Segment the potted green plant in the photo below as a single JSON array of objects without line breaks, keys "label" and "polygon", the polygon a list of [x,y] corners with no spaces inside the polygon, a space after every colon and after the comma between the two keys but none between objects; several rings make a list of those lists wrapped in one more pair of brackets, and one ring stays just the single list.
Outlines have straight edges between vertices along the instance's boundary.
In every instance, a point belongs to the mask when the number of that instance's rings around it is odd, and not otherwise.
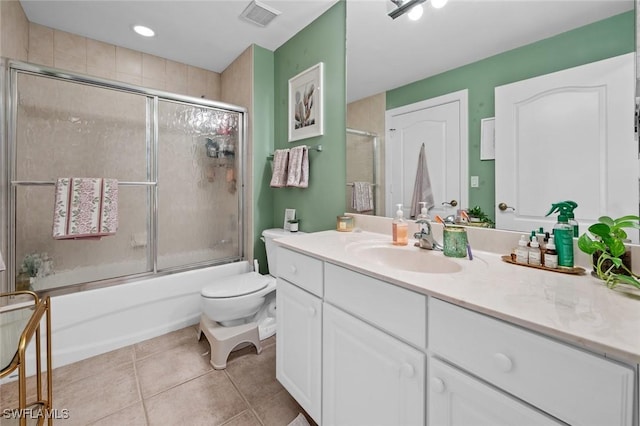
[{"label": "potted green plant", "polygon": [[578,248],[585,253],[593,256],[594,270],[595,274],[606,283],[608,287],[612,288],[621,283],[628,284],[635,287],[640,288],[639,276],[635,275],[631,270],[630,261],[623,263],[623,257],[629,257],[625,243],[628,235],[623,228],[640,229],[640,216],[628,215],[616,219],[606,216],[599,217],[598,221],[588,228],[589,233],[582,234],[578,240]]},{"label": "potted green plant", "polygon": [[472,223],[482,223],[489,228],[493,228],[495,225],[492,219],[478,206],[473,207],[468,209],[467,213],[469,217],[469,221]]}]

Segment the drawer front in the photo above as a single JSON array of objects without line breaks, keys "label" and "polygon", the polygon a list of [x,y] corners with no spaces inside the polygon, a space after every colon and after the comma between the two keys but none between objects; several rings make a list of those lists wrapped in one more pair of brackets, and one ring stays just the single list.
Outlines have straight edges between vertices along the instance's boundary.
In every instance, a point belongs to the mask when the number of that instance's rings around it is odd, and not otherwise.
[{"label": "drawer front", "polygon": [[633,410],[633,369],[509,324],[436,299],[431,298],[429,302],[429,337],[430,349],[437,355],[486,380],[561,420],[570,424],[591,425],[631,425]]},{"label": "drawer front", "polygon": [[428,425],[466,426],[475,425],[490,425],[494,426],[509,425],[559,426],[564,424],[508,395],[452,367],[436,358],[431,357],[429,361],[429,396]]},{"label": "drawer front", "polygon": [[278,247],[277,262],[277,275],[282,278],[306,290],[319,297],[323,297],[323,261],[280,247]]},{"label": "drawer front", "polygon": [[331,264],[325,263],[325,300],[362,319],[421,348],[426,348],[426,296],[405,289]]}]

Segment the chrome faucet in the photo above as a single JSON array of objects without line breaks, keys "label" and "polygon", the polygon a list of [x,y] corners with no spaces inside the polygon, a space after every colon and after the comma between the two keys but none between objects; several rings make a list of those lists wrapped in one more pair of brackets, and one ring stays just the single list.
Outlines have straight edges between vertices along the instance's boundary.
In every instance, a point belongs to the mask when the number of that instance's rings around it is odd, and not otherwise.
[{"label": "chrome faucet", "polygon": [[443,246],[434,239],[431,226],[428,215],[428,210],[426,206],[427,202],[420,202],[421,208],[421,212],[416,219],[416,225],[417,223],[421,231],[414,234],[414,238],[418,240],[420,248],[431,250],[436,250],[443,251]]},{"label": "chrome faucet", "polygon": [[414,234],[414,238],[419,240],[419,247],[424,249],[433,250],[443,251],[443,246],[434,239],[432,232],[431,225],[427,219],[419,219],[415,221],[420,227],[421,231]]}]

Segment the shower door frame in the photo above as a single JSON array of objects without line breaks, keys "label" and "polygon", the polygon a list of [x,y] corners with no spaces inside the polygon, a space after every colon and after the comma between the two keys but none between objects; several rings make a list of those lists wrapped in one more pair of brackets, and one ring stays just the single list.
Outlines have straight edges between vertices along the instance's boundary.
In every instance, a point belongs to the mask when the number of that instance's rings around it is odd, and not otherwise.
[{"label": "shower door frame", "polygon": [[[144,96],[146,100],[146,142],[147,182],[120,182],[121,185],[152,186],[149,193],[148,232],[151,252],[147,259],[147,267],[150,271],[120,277],[82,283],[40,291],[40,296],[64,294],[121,284],[141,279],[238,261],[245,258],[245,231],[244,227],[245,185],[245,164],[246,140],[248,121],[246,108],[217,101],[177,94],[161,90],[147,88],[120,82],[5,58],[1,58],[0,87],[0,118],[0,164],[6,166],[4,173],[0,173],[0,226],[4,231],[0,237],[0,247],[4,257],[7,270],[5,274],[0,274],[0,292],[11,292],[15,287],[15,281],[17,273],[15,253],[16,243],[16,194],[18,186],[51,186],[54,182],[40,181],[16,181],[16,132],[17,114],[18,74],[23,73]],[[238,199],[238,215],[237,220],[239,256],[220,260],[199,262],[158,270],[158,126],[158,106],[160,101],[165,101],[232,112],[239,114],[238,137],[238,145],[236,152]]]}]

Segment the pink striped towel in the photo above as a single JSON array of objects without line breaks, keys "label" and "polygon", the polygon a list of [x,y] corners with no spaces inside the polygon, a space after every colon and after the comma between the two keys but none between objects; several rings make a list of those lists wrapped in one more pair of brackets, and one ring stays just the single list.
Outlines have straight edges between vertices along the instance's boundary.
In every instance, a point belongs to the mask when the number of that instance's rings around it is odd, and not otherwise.
[{"label": "pink striped towel", "polygon": [[99,239],[103,236],[114,235],[118,227],[118,183],[117,179],[92,178],[59,178],[56,183],[55,192],[55,203],[53,225],[53,239]]}]

